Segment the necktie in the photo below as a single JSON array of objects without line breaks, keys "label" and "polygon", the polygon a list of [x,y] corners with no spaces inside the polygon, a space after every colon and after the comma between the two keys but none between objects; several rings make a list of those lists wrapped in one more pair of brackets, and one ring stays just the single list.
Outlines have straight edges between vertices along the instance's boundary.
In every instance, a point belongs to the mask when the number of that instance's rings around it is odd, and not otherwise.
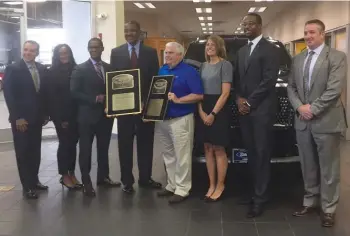
[{"label": "necktie", "polygon": [[313,56],[315,52],[310,50],[308,58],[305,65],[303,77],[304,87],[304,95],[306,100],[308,99],[309,91],[309,81],[310,67],[312,59]]},{"label": "necktie", "polygon": [[251,48],[253,44],[252,42],[249,42],[246,53],[245,62],[245,68],[249,67],[248,66],[248,63],[251,52]]},{"label": "necktie", "polygon": [[30,68],[30,70],[32,77],[35,88],[38,93],[39,90],[39,78],[37,73],[36,68],[33,64]]},{"label": "necktie", "polygon": [[104,77],[101,69],[101,63],[100,62],[96,62],[95,67],[96,72],[99,77],[104,81]]},{"label": "necktie", "polygon": [[138,62],[137,61],[137,56],[136,51],[134,46],[132,47],[131,58],[131,67],[134,69],[138,68],[137,67]]}]

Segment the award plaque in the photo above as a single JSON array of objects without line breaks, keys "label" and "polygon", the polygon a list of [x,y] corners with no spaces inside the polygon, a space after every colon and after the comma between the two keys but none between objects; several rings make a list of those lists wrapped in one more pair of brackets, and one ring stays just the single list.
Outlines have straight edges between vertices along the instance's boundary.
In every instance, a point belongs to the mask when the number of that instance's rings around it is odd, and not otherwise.
[{"label": "award plaque", "polygon": [[166,114],[168,103],[168,94],[172,87],[174,76],[172,75],[162,75],[160,76],[155,76],[153,77],[148,97],[145,105],[143,111],[143,120],[154,121],[163,121]]},{"label": "award plaque", "polygon": [[141,94],[140,77],[140,73],[139,69],[131,69],[133,70],[115,71],[106,73],[106,111],[107,117],[115,117],[125,115],[133,114],[137,114],[141,113]]}]

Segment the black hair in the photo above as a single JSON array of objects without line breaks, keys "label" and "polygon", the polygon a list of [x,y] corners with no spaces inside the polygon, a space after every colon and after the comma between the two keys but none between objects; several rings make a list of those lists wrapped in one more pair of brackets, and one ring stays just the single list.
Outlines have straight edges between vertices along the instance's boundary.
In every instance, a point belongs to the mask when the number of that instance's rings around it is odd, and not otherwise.
[{"label": "black hair", "polygon": [[95,38],[91,38],[88,42],[88,44],[89,46],[92,41],[96,41],[99,42],[100,46],[103,47],[103,42],[100,38],[94,37]]},{"label": "black hair", "polygon": [[73,54],[73,53],[69,45],[65,44],[60,44],[56,46],[53,51],[52,62],[51,68],[56,68],[60,66],[62,64],[60,60],[59,50],[63,47],[66,47],[68,51],[69,55],[69,63],[73,68],[76,64],[75,60]]},{"label": "black hair", "polygon": [[247,16],[254,16],[256,19],[258,24],[262,25],[262,18],[259,14],[255,13],[248,13]]},{"label": "black hair", "polygon": [[320,26],[321,28],[322,33],[324,30],[325,32],[325,25],[321,20],[317,19],[312,19],[314,20],[310,20],[305,23],[305,26],[309,24],[316,24]]},{"label": "black hair", "polygon": [[125,25],[130,24],[131,24],[137,27],[138,30],[142,30],[141,29],[140,23],[134,20],[132,20],[126,23],[125,24]]}]

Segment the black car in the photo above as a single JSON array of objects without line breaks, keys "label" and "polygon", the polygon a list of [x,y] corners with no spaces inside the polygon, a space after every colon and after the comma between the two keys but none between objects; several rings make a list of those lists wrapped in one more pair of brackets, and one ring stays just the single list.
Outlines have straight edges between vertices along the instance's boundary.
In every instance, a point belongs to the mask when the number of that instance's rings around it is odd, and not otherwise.
[{"label": "black car", "polygon": [[[269,38],[267,40],[274,44],[278,49],[280,53],[280,66],[279,77],[276,86],[276,91],[278,95],[279,102],[276,117],[276,122],[274,126],[273,154],[272,158],[272,162],[293,162],[298,161],[298,153],[294,127],[294,110],[291,106],[287,94],[287,89],[288,77],[292,60],[290,55],[282,43],[276,40]],[[243,144],[238,117],[238,110],[234,98],[234,90],[232,89],[231,95],[228,102],[229,102],[232,113],[231,126],[230,124],[231,134],[231,145],[228,149],[229,162],[234,163],[243,163],[247,162],[247,153]],[[206,40],[198,40],[190,44],[184,56],[184,61],[198,69],[205,60],[205,48]],[[247,43],[247,38],[239,37],[229,37],[221,36],[224,37],[227,54],[227,58],[234,66],[237,51]],[[194,162],[205,162],[203,144],[197,143],[195,138],[194,144],[193,157]],[[199,119],[198,113],[195,119]]]}]

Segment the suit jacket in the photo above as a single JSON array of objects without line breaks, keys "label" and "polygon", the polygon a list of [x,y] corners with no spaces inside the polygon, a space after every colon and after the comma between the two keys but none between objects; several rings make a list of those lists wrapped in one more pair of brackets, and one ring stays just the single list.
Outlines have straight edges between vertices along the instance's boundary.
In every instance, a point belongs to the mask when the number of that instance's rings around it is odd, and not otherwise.
[{"label": "suit jacket", "polygon": [[[106,88],[104,80],[100,78],[95,70],[94,66],[90,59],[85,62],[76,66],[72,73],[71,80],[71,87],[70,87],[73,99],[77,102],[78,106],[78,110],[77,121],[80,123],[94,124],[98,122],[105,114],[104,110],[105,108],[105,104],[97,103],[96,100],[97,95],[106,94]],[[105,73],[111,71],[110,65],[102,61],[102,63]]]},{"label": "suit jacket", "polygon": [[238,52],[238,58],[236,59],[236,63],[234,77],[234,90],[236,95],[245,98],[251,106],[251,110],[250,115],[262,115],[275,116],[277,105],[277,96],[275,90],[275,86],[277,81],[279,68],[279,61],[278,52],[276,46],[266,40],[263,37],[258,43],[251,54],[248,61],[247,66],[245,66],[245,62],[247,54],[248,47],[247,45],[241,48]]},{"label": "suit jacket", "polygon": [[36,91],[32,76],[25,62],[22,59],[20,62],[7,66],[5,71],[4,80],[4,96],[9,112],[9,118],[10,122],[14,122],[18,119],[25,119],[30,124],[41,122],[43,122],[48,115],[47,108],[48,107],[46,95],[47,83],[47,70],[45,66],[39,63],[35,63],[40,76],[40,88],[38,92]]},{"label": "suit jacket", "polygon": [[55,68],[50,68],[49,72],[48,81],[48,92],[49,104],[50,104],[49,108],[50,118],[55,121],[62,122],[76,120],[77,112],[77,106],[76,101],[72,99],[70,88],[70,83],[72,71],[74,67],[73,65],[62,65]]},{"label": "suit jacket", "polygon": [[[146,102],[150,87],[153,76],[158,75],[159,67],[159,63],[158,59],[157,52],[154,48],[149,47],[140,42],[140,46],[138,60],[138,68],[140,69],[141,91],[141,101]],[[112,49],[111,56],[111,66],[113,70],[125,70],[132,69],[131,64],[130,55],[128,49],[128,44],[126,43],[116,48]]]},{"label": "suit jacket", "polygon": [[292,69],[289,78],[289,83],[287,88],[290,101],[295,110],[303,104],[310,104],[312,113],[314,114],[314,118],[310,121],[303,121],[299,117],[298,111],[296,112],[295,127],[298,130],[305,130],[308,122],[311,122],[311,128],[314,132],[321,133],[327,133],[342,132],[346,127],[345,111],[340,97],[344,85],[346,81],[347,67],[347,62],[345,53],[332,49],[327,46],[325,46],[318,57],[313,70],[310,85],[309,95],[306,99],[304,95],[303,74],[304,62],[307,55],[307,50],[306,50],[293,58]]}]

